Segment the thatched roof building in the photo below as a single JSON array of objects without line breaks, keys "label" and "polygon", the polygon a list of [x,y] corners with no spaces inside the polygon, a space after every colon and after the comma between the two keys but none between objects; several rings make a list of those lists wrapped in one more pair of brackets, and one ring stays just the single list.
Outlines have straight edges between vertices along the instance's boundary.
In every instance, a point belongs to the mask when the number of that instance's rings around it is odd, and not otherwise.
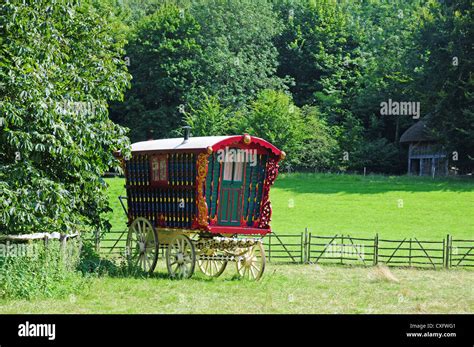
[{"label": "thatched roof building", "polygon": [[408,175],[431,176],[443,176],[448,174],[448,164],[447,153],[439,141],[433,134],[429,127],[428,116],[411,126],[404,132],[400,138],[400,143],[409,144],[408,159]]},{"label": "thatched roof building", "polygon": [[404,132],[400,138],[400,143],[421,142],[425,142],[436,141],[436,138],[431,134],[427,124],[427,119],[422,119],[410,127]]}]

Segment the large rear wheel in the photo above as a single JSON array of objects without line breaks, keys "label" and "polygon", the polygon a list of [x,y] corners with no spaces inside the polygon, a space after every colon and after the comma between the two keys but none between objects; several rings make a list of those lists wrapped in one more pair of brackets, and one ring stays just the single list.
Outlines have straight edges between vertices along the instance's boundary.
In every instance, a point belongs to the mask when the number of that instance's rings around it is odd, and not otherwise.
[{"label": "large rear wheel", "polygon": [[146,218],[140,217],[135,219],[129,227],[126,248],[126,255],[130,266],[138,267],[145,272],[152,273],[156,266],[158,258],[159,246],[157,233],[150,222]]}]

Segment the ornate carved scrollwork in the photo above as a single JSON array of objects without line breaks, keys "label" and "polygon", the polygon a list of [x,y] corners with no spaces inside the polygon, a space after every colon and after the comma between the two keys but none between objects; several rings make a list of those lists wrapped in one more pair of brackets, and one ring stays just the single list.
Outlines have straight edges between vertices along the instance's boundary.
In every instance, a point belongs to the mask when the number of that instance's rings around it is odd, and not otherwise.
[{"label": "ornate carved scrollwork", "polygon": [[204,192],[205,184],[208,168],[208,161],[209,153],[199,153],[197,161],[197,210],[197,225],[201,228],[208,228],[208,207],[205,199]]},{"label": "ornate carved scrollwork", "polygon": [[269,191],[271,186],[277,178],[278,172],[279,167],[278,162],[275,158],[270,158],[267,163],[266,172],[266,177],[264,182],[263,191],[262,203],[261,204],[260,218],[258,226],[260,228],[268,228],[271,220],[271,216],[272,212],[271,204],[269,198]]},{"label": "ornate carved scrollwork", "polygon": [[261,215],[259,223],[259,228],[264,228],[268,227],[269,223],[270,223],[272,211],[271,204],[269,200],[268,200],[263,203],[262,208]]}]

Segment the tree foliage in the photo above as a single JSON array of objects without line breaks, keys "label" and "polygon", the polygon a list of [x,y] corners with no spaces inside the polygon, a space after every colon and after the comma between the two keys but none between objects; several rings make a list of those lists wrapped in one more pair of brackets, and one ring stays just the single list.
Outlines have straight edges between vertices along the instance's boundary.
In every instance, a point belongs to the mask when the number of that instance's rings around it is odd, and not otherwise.
[{"label": "tree foliage", "polygon": [[188,102],[192,102],[204,92],[217,96],[224,106],[241,107],[254,98],[261,89],[285,89],[284,80],[275,75],[278,63],[278,52],[272,40],[282,31],[282,25],[274,12],[270,3],[264,0],[244,1],[210,0],[192,4],[190,12],[200,24],[201,28],[198,38],[200,44],[203,49],[203,55],[199,58],[200,74],[200,80],[195,91],[191,89]]},{"label": "tree foliage", "polygon": [[284,89],[284,81],[276,76],[277,52],[272,42],[273,38],[281,26],[267,1],[243,2],[218,0],[188,4],[165,4],[152,14],[141,18],[134,29],[129,43],[126,48],[130,61],[130,71],[134,79],[131,90],[126,96],[124,103],[115,104],[111,112],[113,120],[130,128],[132,141],[145,140],[150,130],[154,130],[154,136],[161,137],[170,136],[183,124],[183,113],[199,106],[203,94],[217,96],[223,106],[235,108],[241,107],[254,97],[258,91],[267,88]]},{"label": "tree foliage", "polygon": [[122,59],[124,43],[111,35],[111,23],[106,19],[108,14],[86,2],[62,3],[45,1],[30,3],[15,1],[0,5],[0,155],[0,229],[7,233],[18,233],[48,231],[66,232],[94,227],[100,228],[108,226],[103,213],[108,211],[106,188],[101,176],[108,167],[119,167],[112,153],[118,149],[127,154],[129,143],[125,129],[111,122],[108,117],[107,104],[108,100],[120,100],[129,81],[129,75]]},{"label": "tree foliage", "polygon": [[187,125],[191,127],[193,136],[217,136],[226,134],[230,127],[231,118],[229,108],[224,108],[221,104],[217,96],[210,96],[204,93],[201,100],[196,108],[191,108],[191,112],[185,115],[185,121]]},{"label": "tree foliage", "polygon": [[[244,122],[255,108],[256,99],[268,106],[268,90],[291,93],[291,100],[301,111],[306,105],[311,112],[304,122],[318,124],[311,138],[297,137],[298,147],[290,140],[282,148],[297,147],[309,155],[292,156],[292,164],[301,169],[361,170],[365,167],[378,172],[403,173],[406,169],[406,148],[399,144],[400,135],[418,120],[409,115],[380,115],[381,103],[389,100],[421,102],[421,118],[431,114],[430,125],[448,149],[459,154],[461,158],[455,165],[465,172],[472,170],[472,51],[472,4],[467,0],[385,1],[282,0],[268,1],[207,0],[198,2],[183,0],[158,1],[124,0],[119,12],[134,34],[127,49],[132,59],[130,70],[135,79],[124,103],[113,109],[113,119],[130,127],[133,141],[145,139],[147,130],[152,128],[159,137],[173,136],[184,121],[200,127],[193,132],[201,134],[232,133],[252,126]],[[319,143],[318,132],[322,128],[335,144],[325,161],[300,159],[311,157],[315,152],[308,143]],[[252,127],[266,129],[271,138],[274,118],[268,116]],[[297,128],[301,118],[299,114],[292,114],[285,119]],[[288,139],[292,136],[293,126],[286,126],[279,135]],[[276,111],[281,106],[282,98],[272,97]],[[174,51],[165,51],[163,45],[175,41]],[[152,76],[144,73],[158,66],[161,72]],[[219,118],[217,105],[226,115]],[[451,64],[454,57],[458,58],[459,66]],[[173,26],[162,25],[167,21],[175,21]],[[176,112],[180,104],[185,112]],[[350,160],[343,160],[347,153]],[[177,78],[172,84],[169,78]],[[215,121],[220,125],[209,125]]]},{"label": "tree foliage", "polygon": [[426,17],[424,27],[417,35],[417,44],[423,47],[423,54],[426,58],[426,62],[423,66],[423,72],[416,82],[416,89],[423,92],[419,94],[425,107],[431,109],[432,113],[428,120],[431,127],[447,148],[450,159],[456,158],[450,162],[464,172],[472,172],[474,167],[474,64],[472,40],[474,36],[474,23],[472,2],[466,0],[450,1],[446,6],[433,3]]},{"label": "tree foliage", "polygon": [[197,58],[203,53],[196,37],[201,27],[188,12],[182,11],[175,5],[164,5],[151,15],[143,17],[138,23],[127,47],[127,56],[130,62],[129,70],[133,77],[134,82],[131,89],[126,95],[125,103],[116,103],[112,109],[112,120],[127,126],[131,129],[130,135],[133,140],[143,140],[148,137],[150,131],[154,130],[154,136],[164,137],[181,125],[181,118],[177,107],[184,105],[187,91],[196,83],[200,76]]}]

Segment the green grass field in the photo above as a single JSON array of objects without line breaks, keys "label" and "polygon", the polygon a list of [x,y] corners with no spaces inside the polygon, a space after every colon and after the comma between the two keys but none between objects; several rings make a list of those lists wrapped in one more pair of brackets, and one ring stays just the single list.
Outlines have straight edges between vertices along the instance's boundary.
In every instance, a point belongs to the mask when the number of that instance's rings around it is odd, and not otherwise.
[{"label": "green grass field", "polygon": [[181,281],[170,280],[166,277],[163,263],[159,263],[159,267],[155,276],[151,278],[115,278],[105,277],[92,280],[89,289],[76,296],[72,295],[63,299],[0,301],[0,312],[5,313],[267,313],[454,313],[474,313],[474,272],[461,270],[438,270],[390,269],[397,281],[391,280],[377,268],[304,265],[269,265],[263,278],[259,283],[235,279],[235,266],[230,266],[220,278],[210,280],[197,273],[190,279]]},{"label": "green grass field", "polygon": [[[401,268],[356,267],[331,265],[287,265],[267,264],[265,275],[259,283],[236,279],[235,265],[231,264],[219,279],[207,279],[197,271],[191,279],[180,281],[169,280],[162,260],[155,273],[151,278],[122,278],[105,276],[90,279],[89,288],[80,294],[62,299],[14,300],[0,300],[0,312],[5,313],[474,313],[474,271],[458,269],[444,269],[432,270]],[[308,174],[280,175],[271,193],[273,208],[273,230],[279,233],[300,233],[306,226],[314,233],[322,235],[347,234],[354,236],[372,236],[377,232],[385,238],[415,237],[427,240],[440,240],[448,233],[456,237],[474,239],[474,185],[472,181],[456,179],[434,180],[426,178]],[[110,199],[114,212],[109,215],[114,230],[124,230],[126,219],[116,196],[125,195],[123,178],[107,179],[110,186]]]},{"label": "green grass field", "polygon": [[[348,234],[354,237],[373,237],[377,232],[381,237],[398,239],[405,237],[416,237],[421,240],[442,240],[448,233],[458,238],[474,239],[474,180],[448,179],[438,179],[411,177],[364,176],[325,174],[280,174],[270,194],[273,208],[272,228],[277,234],[301,233],[306,227],[314,234],[321,235]],[[116,196],[125,195],[124,182],[121,178],[107,179],[110,186],[110,200],[114,212],[109,215],[114,229],[120,230],[125,228],[126,219]]]}]

